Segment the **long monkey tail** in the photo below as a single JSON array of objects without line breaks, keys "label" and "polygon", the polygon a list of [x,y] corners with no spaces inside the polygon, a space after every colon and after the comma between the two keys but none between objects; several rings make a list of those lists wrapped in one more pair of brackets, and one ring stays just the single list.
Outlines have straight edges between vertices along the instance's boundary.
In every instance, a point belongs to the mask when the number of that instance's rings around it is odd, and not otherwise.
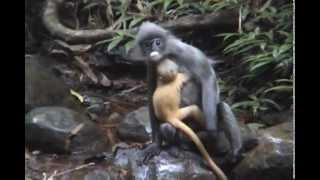
[{"label": "long monkey tail", "polygon": [[207,161],[209,165],[213,171],[218,177],[221,180],[226,180],[228,179],[224,173],[216,164],[211,158],[209,154],[205,148],[203,144],[196,134],[195,134],[193,130],[183,122],[177,119],[173,121],[172,120],[169,122],[177,128],[183,131],[196,145],[200,151],[201,153]]}]

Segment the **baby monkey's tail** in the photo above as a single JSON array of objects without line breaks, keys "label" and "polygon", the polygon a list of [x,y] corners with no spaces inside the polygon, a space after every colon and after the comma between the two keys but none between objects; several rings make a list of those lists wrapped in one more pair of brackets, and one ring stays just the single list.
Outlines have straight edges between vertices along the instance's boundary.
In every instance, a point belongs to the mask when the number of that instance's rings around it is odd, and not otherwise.
[{"label": "baby monkey's tail", "polygon": [[220,180],[226,180],[228,179],[224,173],[216,164],[212,159],[201,141],[191,128],[188,126],[183,122],[177,119],[175,120],[171,120],[170,123],[174,126],[179,129],[187,135],[196,145],[206,160],[213,171],[217,176]]}]

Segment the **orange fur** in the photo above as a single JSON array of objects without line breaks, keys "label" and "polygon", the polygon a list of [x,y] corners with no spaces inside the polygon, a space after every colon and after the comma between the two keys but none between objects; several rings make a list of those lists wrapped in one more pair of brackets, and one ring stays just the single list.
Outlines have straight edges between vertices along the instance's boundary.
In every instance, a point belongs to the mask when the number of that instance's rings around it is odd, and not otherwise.
[{"label": "orange fur", "polygon": [[[188,77],[184,74],[177,72],[177,69],[170,69],[171,67],[164,67],[166,66],[170,66],[170,61],[167,60],[158,66],[158,74],[157,87],[153,95],[153,104],[156,117],[161,120],[168,122],[178,129],[185,133],[196,145],[208,163],[211,168],[217,175],[219,179],[223,180],[227,180],[226,176],[223,172],[214,162],[211,158],[209,154],[201,141],[191,128],[186,125],[182,120],[187,117],[191,116],[195,120],[202,124],[203,124],[202,114],[198,106],[194,105],[188,106],[189,107],[180,108],[180,94],[183,83],[187,81]],[[167,71],[168,68],[170,71]]]}]

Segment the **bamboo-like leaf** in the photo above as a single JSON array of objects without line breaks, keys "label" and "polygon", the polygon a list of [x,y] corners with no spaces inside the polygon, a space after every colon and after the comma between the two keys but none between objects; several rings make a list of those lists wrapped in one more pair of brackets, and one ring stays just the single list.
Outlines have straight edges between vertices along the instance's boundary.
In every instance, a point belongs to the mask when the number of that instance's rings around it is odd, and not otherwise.
[{"label": "bamboo-like leaf", "polygon": [[80,11],[87,10],[88,10],[96,6],[106,6],[106,4],[105,3],[97,2],[92,2],[86,5],[82,8],[81,9]]},{"label": "bamboo-like leaf", "polygon": [[285,91],[289,92],[293,91],[293,87],[292,86],[282,85],[283,86],[278,86],[270,88],[265,91],[265,93],[267,93],[271,91]]},{"label": "bamboo-like leaf", "polygon": [[123,36],[117,36],[108,46],[107,51],[110,51],[114,48],[123,40]]},{"label": "bamboo-like leaf", "polygon": [[264,42],[263,40],[258,40],[244,39],[240,39],[242,40],[237,40],[233,43],[229,45],[225,48],[224,47],[224,52],[236,51],[240,49],[245,46],[252,44],[258,44]]},{"label": "bamboo-like leaf", "polygon": [[164,0],[163,6],[163,10],[166,12],[168,9],[168,8],[173,1],[174,0]]},{"label": "bamboo-like leaf", "polygon": [[274,106],[272,107],[274,107],[279,111],[282,109],[280,105],[274,101],[270,99],[262,99],[263,102],[266,102],[272,105]]},{"label": "bamboo-like leaf", "polygon": [[249,107],[254,105],[254,102],[252,101],[244,101],[236,103],[235,103],[230,107],[233,109],[235,109],[239,107],[245,107],[243,108]]},{"label": "bamboo-like leaf", "polygon": [[269,60],[271,57],[271,53],[268,52],[263,54],[258,54],[252,55],[247,58],[245,58],[244,63],[248,63],[253,64],[258,62],[265,61]]},{"label": "bamboo-like leaf", "polygon": [[265,61],[260,63],[259,63],[249,68],[249,69],[251,72],[259,68],[261,68],[261,67],[266,65],[272,63],[272,61]]},{"label": "bamboo-like leaf", "polygon": [[136,17],[134,18],[133,19],[130,23],[129,26],[129,28],[135,27],[134,26],[139,23],[143,20],[144,20],[144,17]]},{"label": "bamboo-like leaf", "polygon": [[134,40],[130,40],[132,41],[129,41],[124,45],[126,53],[128,53],[129,49],[133,46]]},{"label": "bamboo-like leaf", "polygon": [[280,83],[284,82],[288,83],[292,83],[293,81],[290,79],[277,79],[279,80],[275,80],[275,82]]},{"label": "bamboo-like leaf", "polygon": [[272,0],[268,0],[258,11],[259,12],[264,12],[266,8],[268,8],[271,4]]},{"label": "bamboo-like leaf", "polygon": [[71,95],[75,96],[82,104],[84,101],[83,95],[82,97],[79,93],[78,93],[75,91],[71,89],[70,90]]},{"label": "bamboo-like leaf", "polygon": [[292,47],[292,45],[290,44],[285,44],[281,46],[280,46],[279,50],[279,54],[283,53],[291,49]]},{"label": "bamboo-like leaf", "polygon": [[180,7],[181,6],[184,4],[184,0],[177,0],[177,1]]}]

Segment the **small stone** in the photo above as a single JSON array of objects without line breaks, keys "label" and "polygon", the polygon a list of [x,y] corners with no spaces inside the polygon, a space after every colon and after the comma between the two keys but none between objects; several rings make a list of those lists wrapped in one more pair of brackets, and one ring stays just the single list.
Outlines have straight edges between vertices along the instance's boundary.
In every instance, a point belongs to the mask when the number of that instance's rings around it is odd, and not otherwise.
[{"label": "small stone", "polygon": [[192,180],[201,179],[208,180],[206,179],[216,180],[216,178],[209,168],[203,166],[204,164],[204,160],[201,156],[188,152],[178,149],[180,156],[176,157],[171,156],[167,150],[162,150],[160,154],[154,157],[146,164],[140,164],[142,159],[141,150],[137,148],[119,148],[115,156],[114,161],[114,165],[119,166],[124,169],[129,170],[132,174],[133,179],[159,179],[163,180],[170,179],[188,179]]},{"label": "small stone", "polygon": [[117,132],[119,136],[122,140],[126,140],[136,142],[145,142],[150,140],[151,138],[151,128],[149,119],[148,108],[146,107],[142,107],[128,114],[125,119],[118,127]]},{"label": "small stone", "polygon": [[110,123],[115,123],[119,121],[120,115],[119,113],[115,112],[113,112],[108,118],[107,122]]}]

